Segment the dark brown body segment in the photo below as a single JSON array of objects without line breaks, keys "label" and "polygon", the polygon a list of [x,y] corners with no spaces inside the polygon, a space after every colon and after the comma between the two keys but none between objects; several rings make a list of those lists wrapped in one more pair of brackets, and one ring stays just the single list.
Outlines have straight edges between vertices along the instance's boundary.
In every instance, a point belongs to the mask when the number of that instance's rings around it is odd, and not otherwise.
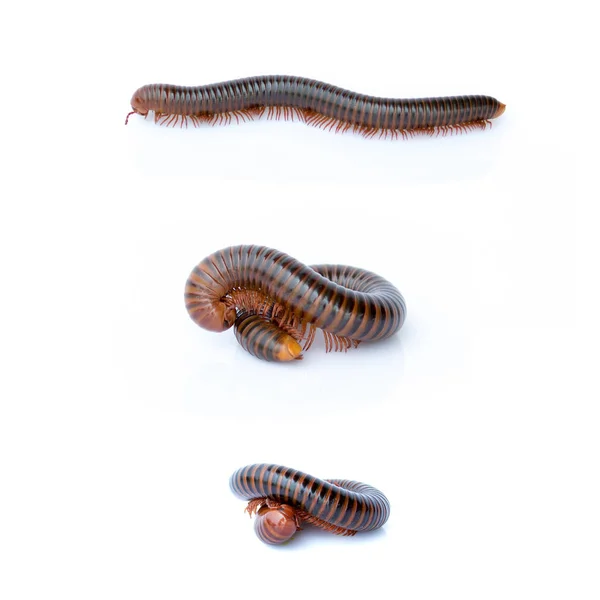
[{"label": "dark brown body segment", "polygon": [[187,87],[164,84],[152,84],[141,87],[134,94],[131,102],[134,113],[145,115],[154,110],[156,122],[171,124],[191,120],[194,125],[205,120],[213,123],[239,121],[267,111],[268,116],[278,118],[298,118],[310,124],[342,131],[353,129],[369,136],[378,134],[395,136],[422,133],[448,132],[453,129],[485,128],[490,121],[504,113],[505,105],[490,96],[474,95],[410,99],[382,98],[360,94],[318,81],[302,77],[277,75],[245,78],[203,86]]},{"label": "dark brown body segment", "polygon": [[292,507],[301,516],[301,520],[313,522],[310,517],[314,518],[318,525],[340,534],[374,530],[384,525],[390,515],[390,505],[383,493],[369,485],[347,480],[323,480],[294,469],[272,464],[255,464],[238,469],[230,478],[230,487],[234,494],[244,500],[264,499]]},{"label": "dark brown body segment", "polygon": [[273,361],[291,360],[300,357],[302,341],[306,350],[312,342],[315,328],[323,330],[327,350],[346,350],[362,341],[377,341],[391,336],[401,328],[406,314],[405,302],[399,291],[384,278],[363,269],[338,265],[320,265],[308,266],[282,252],[263,246],[242,245],[223,249],[206,258],[194,268],[187,281],[185,291],[186,307],[191,317],[199,326],[214,331],[222,331],[235,325],[237,339],[244,348],[257,357]]}]

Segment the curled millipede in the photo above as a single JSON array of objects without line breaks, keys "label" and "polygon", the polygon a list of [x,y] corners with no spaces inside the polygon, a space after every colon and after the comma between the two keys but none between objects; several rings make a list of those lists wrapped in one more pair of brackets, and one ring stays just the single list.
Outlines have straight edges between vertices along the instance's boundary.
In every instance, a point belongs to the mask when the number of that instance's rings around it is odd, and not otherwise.
[{"label": "curled millipede", "polygon": [[446,134],[474,129],[484,129],[505,111],[505,105],[490,96],[475,95],[409,99],[380,98],[352,92],[323,82],[301,77],[276,75],[252,77],[202,86],[188,87],[163,84],[145,85],[136,91],[131,100],[132,111],[126,116],[126,125],[131,114],[139,114],[145,117],[153,111],[156,124],[187,126],[189,120],[195,127],[201,123],[228,124],[234,120],[238,123],[266,114],[268,118],[298,119],[310,125],[339,132],[351,130],[361,133],[367,137],[408,137],[417,134]]},{"label": "curled millipede", "polygon": [[278,544],[289,540],[305,522],[339,535],[352,536],[359,532],[375,530],[383,526],[390,515],[390,506],[388,500],[380,491],[366,484],[347,480],[322,480],[294,469],[272,464],[254,464],[237,470],[230,479],[230,488],[237,497],[249,501],[245,511],[251,516],[256,513],[255,532],[262,541],[269,544]]},{"label": "curled millipede", "polygon": [[317,327],[323,331],[326,351],[345,351],[356,346],[362,341],[375,341],[389,337],[399,330],[405,320],[406,308],[403,297],[395,287],[383,278],[363,269],[339,265],[306,265],[284,253],[267,247],[250,245],[241,245],[223,249],[208,256],[193,269],[187,281],[185,289],[185,303],[190,317],[200,326],[211,331],[220,332],[234,326],[236,338],[243,348],[256,357],[269,361],[288,361],[302,358],[302,353],[312,345]]}]

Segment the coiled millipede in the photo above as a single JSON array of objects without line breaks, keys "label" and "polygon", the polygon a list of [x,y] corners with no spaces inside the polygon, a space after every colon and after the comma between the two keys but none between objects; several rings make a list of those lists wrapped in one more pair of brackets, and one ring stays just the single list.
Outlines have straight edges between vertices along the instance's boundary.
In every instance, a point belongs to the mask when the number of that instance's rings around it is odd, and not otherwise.
[{"label": "coiled millipede", "polygon": [[211,331],[220,332],[234,326],[236,338],[243,348],[256,357],[269,361],[288,361],[300,358],[313,342],[316,329],[322,329],[326,351],[344,351],[356,346],[362,341],[377,341],[391,336],[401,328],[406,314],[405,302],[399,291],[384,278],[362,269],[338,265],[318,265],[308,266],[282,252],[263,246],[241,245],[223,249],[208,256],[195,267],[188,278],[185,289],[185,302],[189,315],[200,326]]},{"label": "coiled millipede", "polygon": [[389,518],[390,510],[389,501],[380,491],[366,484],[342,479],[322,480],[297,470],[273,464],[254,464],[237,470],[230,478],[230,488],[237,497],[249,501],[245,511],[251,516],[256,513],[255,531],[260,540],[268,544],[279,544],[288,541],[305,522],[339,535],[352,536],[358,532],[371,531],[382,527]]}]

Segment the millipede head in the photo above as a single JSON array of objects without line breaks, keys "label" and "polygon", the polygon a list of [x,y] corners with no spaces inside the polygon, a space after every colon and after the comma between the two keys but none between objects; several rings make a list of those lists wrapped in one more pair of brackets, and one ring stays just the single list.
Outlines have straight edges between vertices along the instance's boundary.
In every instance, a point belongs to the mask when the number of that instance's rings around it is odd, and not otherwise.
[{"label": "millipede head", "polygon": [[137,90],[131,98],[131,102],[132,112],[127,115],[126,124],[131,114],[139,114],[143,116],[147,116],[149,111],[148,102],[148,96],[144,87]]},{"label": "millipede head", "polygon": [[296,511],[290,505],[280,505],[276,507],[271,507],[264,505],[258,511],[254,525],[256,533],[260,540],[268,544],[280,544],[286,542],[294,535],[298,528],[297,523]]},{"label": "millipede head", "polygon": [[236,320],[236,311],[234,307],[227,305],[223,302],[218,301],[213,303],[209,307],[203,306],[199,309],[192,303],[188,303],[187,307],[190,317],[201,327],[209,331],[220,333],[232,327]]}]

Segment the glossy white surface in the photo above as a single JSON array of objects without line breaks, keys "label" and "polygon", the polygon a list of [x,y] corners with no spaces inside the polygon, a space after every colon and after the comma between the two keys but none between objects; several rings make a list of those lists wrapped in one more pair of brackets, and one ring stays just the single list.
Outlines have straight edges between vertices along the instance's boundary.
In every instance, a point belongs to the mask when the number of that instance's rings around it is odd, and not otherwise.
[{"label": "glossy white surface", "polygon": [[[563,10],[517,2],[338,3],[335,7],[275,2],[184,3],[108,2],[93,7],[74,2],[10,8],[7,41],[14,42],[2,85],[5,102],[1,232],[2,274],[0,417],[0,594],[3,598],[124,599],[371,597],[441,600],[598,598],[599,546],[597,268],[597,197],[583,178],[597,170],[595,135],[582,129],[591,105],[568,111],[571,100],[587,93],[585,29],[592,19],[576,1]],[[259,362],[239,348],[232,332],[216,335],[201,330],[186,316],[183,287],[192,266],[214,250],[237,243],[269,244],[307,263],[340,262],[371,269],[394,282],[407,298],[408,320],[397,338],[343,354],[325,354],[320,340],[300,363],[280,366]],[[155,81],[194,85],[271,72],[304,75],[374,95],[404,97],[487,93],[507,104],[506,112],[489,131],[444,138],[382,141],[332,134],[297,123],[263,121],[237,126],[181,130],[162,128],[135,116],[123,125],[135,87]],[[382,531],[349,539],[306,530],[285,548],[264,547],[228,487],[228,478],[239,466],[261,461],[281,463],[320,476],[360,479],[381,489],[390,499],[393,515]]]}]

